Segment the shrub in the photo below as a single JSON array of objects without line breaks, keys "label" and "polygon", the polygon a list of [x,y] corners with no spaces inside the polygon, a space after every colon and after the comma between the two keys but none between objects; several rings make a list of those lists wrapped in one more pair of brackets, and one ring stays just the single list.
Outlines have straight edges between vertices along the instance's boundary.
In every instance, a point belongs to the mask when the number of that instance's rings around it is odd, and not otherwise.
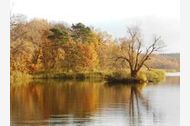
[{"label": "shrub", "polygon": [[144,71],[140,71],[137,76],[137,79],[143,81],[143,82],[147,82],[148,81],[146,73]]},{"label": "shrub", "polygon": [[26,81],[30,81],[32,78],[32,76],[26,73],[21,72],[17,71],[12,71],[10,75],[10,80],[11,84],[20,83],[25,83]]},{"label": "shrub", "polygon": [[132,83],[141,82],[139,83],[150,82],[157,83],[163,80],[164,80],[165,76],[165,72],[163,70],[159,70],[153,69],[151,71],[143,70],[138,72],[137,78],[136,79],[132,79],[130,76],[130,72],[128,70],[124,70],[113,72],[112,74],[108,75],[107,79],[109,82],[113,82],[117,83],[116,82],[120,83],[120,82],[124,83],[128,83],[128,82]]},{"label": "shrub", "polygon": [[116,79],[129,79],[130,77],[130,73],[126,70],[118,70],[120,71],[116,71],[111,74],[111,76],[115,78]]},{"label": "shrub", "polygon": [[148,81],[150,82],[157,83],[164,80],[165,78],[165,72],[162,70],[152,69],[154,70],[149,71],[145,71],[145,75],[146,75]]}]

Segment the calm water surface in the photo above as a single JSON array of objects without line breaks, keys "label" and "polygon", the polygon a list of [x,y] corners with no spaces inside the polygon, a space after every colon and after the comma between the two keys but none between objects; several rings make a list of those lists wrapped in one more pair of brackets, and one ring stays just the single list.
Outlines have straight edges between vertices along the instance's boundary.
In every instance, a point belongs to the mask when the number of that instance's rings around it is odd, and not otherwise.
[{"label": "calm water surface", "polygon": [[25,85],[19,86],[14,86],[14,84],[11,85],[11,126],[179,126],[180,104],[179,97],[180,99],[180,92],[179,76],[168,76],[165,82],[156,85],[150,84],[139,84],[134,86],[130,85],[114,85],[106,84],[103,82],[77,82],[71,81],[67,82],[59,81],[45,81],[33,82]]}]

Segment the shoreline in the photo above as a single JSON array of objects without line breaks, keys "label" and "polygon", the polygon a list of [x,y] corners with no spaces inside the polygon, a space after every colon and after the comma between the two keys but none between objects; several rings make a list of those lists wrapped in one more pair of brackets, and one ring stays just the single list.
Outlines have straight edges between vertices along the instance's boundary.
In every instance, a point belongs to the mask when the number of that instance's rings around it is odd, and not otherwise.
[{"label": "shoreline", "polygon": [[26,82],[26,80],[60,80],[64,81],[68,80],[83,81],[87,80],[92,81],[106,81],[110,83],[140,83],[149,82],[158,83],[164,80],[166,76],[165,71],[156,69],[154,70],[148,71],[144,70],[140,71],[136,78],[131,78],[130,76],[130,72],[125,70],[121,71],[109,72],[100,72],[102,71],[96,72],[76,72],[71,73],[65,72],[61,73],[49,72],[44,72],[32,74],[30,74],[28,78],[21,78],[25,76],[24,75],[13,77],[12,82],[13,83],[19,83]]}]

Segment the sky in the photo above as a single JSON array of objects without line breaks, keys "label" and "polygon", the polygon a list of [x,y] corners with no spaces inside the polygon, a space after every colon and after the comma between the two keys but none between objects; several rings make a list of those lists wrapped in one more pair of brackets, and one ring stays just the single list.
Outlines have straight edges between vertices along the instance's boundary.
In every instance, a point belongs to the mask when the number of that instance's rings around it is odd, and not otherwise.
[{"label": "sky", "polygon": [[116,38],[126,36],[126,28],[131,25],[136,25],[140,26],[144,34],[145,39],[149,40],[150,37],[154,34],[161,35],[167,47],[164,52],[179,52],[180,40],[180,0],[11,0],[11,4],[10,7],[11,13],[18,14],[22,14],[26,15],[28,19],[37,18],[42,18],[46,19],[50,21],[61,21],[70,24],[74,23],[81,22],[87,25],[93,26],[98,29],[105,31],[111,34]]}]

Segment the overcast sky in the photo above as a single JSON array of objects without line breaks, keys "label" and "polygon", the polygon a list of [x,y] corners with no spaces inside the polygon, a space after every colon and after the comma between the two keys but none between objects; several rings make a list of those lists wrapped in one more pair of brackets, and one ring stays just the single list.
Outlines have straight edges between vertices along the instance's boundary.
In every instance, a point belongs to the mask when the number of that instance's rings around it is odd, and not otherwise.
[{"label": "overcast sky", "polygon": [[164,50],[167,52],[179,52],[179,38],[180,34],[179,30],[180,26],[180,0],[11,0],[11,13],[18,13],[26,15],[29,19],[36,18],[44,18],[50,21],[63,21],[69,24],[80,22],[85,23],[83,24],[91,25],[95,27],[106,31],[110,33],[115,37],[120,37],[126,35],[126,27],[132,24],[133,25],[135,24],[140,25],[145,37],[147,38],[155,34],[161,35],[165,42],[168,47]]}]

